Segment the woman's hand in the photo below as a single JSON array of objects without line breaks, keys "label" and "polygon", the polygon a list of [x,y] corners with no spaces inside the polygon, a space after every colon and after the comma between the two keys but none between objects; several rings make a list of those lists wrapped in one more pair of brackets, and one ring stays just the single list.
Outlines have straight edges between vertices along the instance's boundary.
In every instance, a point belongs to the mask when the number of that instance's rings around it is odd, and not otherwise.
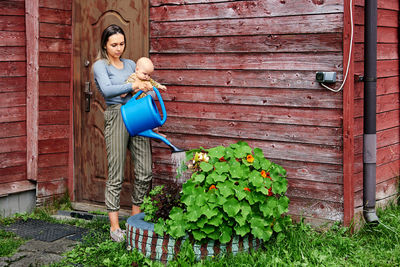
[{"label": "woman's hand", "polygon": [[137,91],[141,90],[145,92],[149,91],[153,89],[153,87],[149,81],[141,81],[137,79],[132,85],[132,88],[134,92],[139,92]]}]

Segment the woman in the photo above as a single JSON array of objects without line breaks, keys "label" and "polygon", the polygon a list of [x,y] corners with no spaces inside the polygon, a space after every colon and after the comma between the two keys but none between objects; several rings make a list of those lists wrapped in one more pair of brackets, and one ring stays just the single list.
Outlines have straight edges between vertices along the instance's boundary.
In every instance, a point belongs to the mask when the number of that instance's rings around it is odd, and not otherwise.
[{"label": "woman", "polygon": [[[124,241],[126,231],[120,230],[118,215],[120,207],[120,194],[124,177],[124,169],[126,157],[126,149],[128,145],[134,162],[135,180],[132,195],[132,209],[131,216],[140,213],[140,205],[143,201],[143,197],[151,185],[152,175],[152,171],[151,167],[152,163],[150,142],[148,138],[136,136],[131,138],[123,122],[120,110],[122,104],[125,104],[132,96],[131,92],[136,93],[139,89],[146,92],[152,89],[150,82],[145,83],[141,82],[126,83],[127,78],[135,71],[135,64],[132,60],[121,58],[126,46],[126,38],[122,29],[116,25],[110,25],[103,32],[101,38],[101,46],[97,60],[93,66],[94,79],[99,90],[102,94],[107,105],[104,115],[105,121],[104,137],[105,137],[108,165],[108,178],[106,183],[105,196],[105,201],[111,225],[110,230],[111,239],[117,242]],[[126,94],[125,98],[120,96]]]}]

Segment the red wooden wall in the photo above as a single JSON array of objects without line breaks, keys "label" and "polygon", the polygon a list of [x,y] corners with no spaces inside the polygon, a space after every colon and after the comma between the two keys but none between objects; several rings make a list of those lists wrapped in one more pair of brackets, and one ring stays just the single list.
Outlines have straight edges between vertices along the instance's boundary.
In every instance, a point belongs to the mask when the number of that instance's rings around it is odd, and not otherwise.
[{"label": "red wooden wall", "polygon": [[[399,102],[399,47],[398,32],[399,0],[378,0],[378,12],[377,77],[377,173],[376,177],[377,181],[377,201],[383,203],[396,197],[398,186],[399,169],[400,165],[399,156],[400,131]],[[362,210],[363,161],[362,157],[363,141],[363,82],[356,82],[355,87],[355,112],[354,116],[355,120],[355,163],[354,167],[355,177],[355,206],[357,210]],[[364,61],[363,63],[364,53],[364,0],[356,0],[355,5],[355,73],[363,75]]]},{"label": "red wooden wall", "polygon": [[[71,129],[70,122],[71,63],[72,45],[71,22],[72,18],[71,1],[61,1],[41,0],[37,1],[36,10],[39,14],[38,37],[31,32],[26,32],[26,25],[32,22],[26,20],[25,0],[0,1],[0,18],[1,22],[0,31],[0,172],[0,184],[3,191],[8,189],[8,193],[35,188],[35,183],[28,182],[27,178],[36,180],[37,200],[39,204],[47,199],[65,193],[67,185],[70,151],[69,138]],[[31,105],[27,101],[28,95],[27,86],[27,69],[26,42],[38,40],[39,52],[37,65],[38,71],[39,88],[35,87],[30,89],[38,99],[31,99],[37,101],[38,105]],[[37,145],[36,158],[33,152],[36,169],[32,171],[33,177],[27,177],[27,151],[32,152],[27,141],[30,137],[37,138],[32,141]],[[35,111],[38,115],[37,122],[30,122],[27,128],[27,118],[34,118]],[[33,135],[31,131],[36,131],[38,135]],[[31,9],[28,13],[35,13]]]},{"label": "red wooden wall", "polygon": [[27,180],[26,145],[26,57],[25,34],[25,8],[24,1],[16,1],[1,1],[0,4],[0,195],[8,193],[12,190],[16,191],[33,188]]},{"label": "red wooden wall", "polygon": [[[164,94],[169,118],[162,128],[175,145],[186,149],[230,144],[239,140],[245,140],[252,146],[262,148],[267,157],[285,167],[289,174],[289,196],[291,200],[290,211],[293,215],[311,218],[315,221],[322,220],[343,220],[342,117],[342,92],[334,93],[322,88],[315,80],[315,71],[338,71],[338,79],[342,81],[343,55],[343,0],[315,1],[205,1],[151,0],[150,53],[155,63],[157,79],[168,85],[168,93]],[[173,173],[173,166],[164,145],[155,143],[154,156],[155,166],[154,171],[158,183],[162,183],[166,173]]]},{"label": "red wooden wall", "polygon": [[71,128],[70,123],[71,105],[70,101],[72,64],[72,1],[39,0],[39,115],[38,138],[38,150],[39,154],[38,163],[37,196],[39,201],[65,193],[67,186],[69,171],[69,159],[71,151],[69,151],[69,140]]}]

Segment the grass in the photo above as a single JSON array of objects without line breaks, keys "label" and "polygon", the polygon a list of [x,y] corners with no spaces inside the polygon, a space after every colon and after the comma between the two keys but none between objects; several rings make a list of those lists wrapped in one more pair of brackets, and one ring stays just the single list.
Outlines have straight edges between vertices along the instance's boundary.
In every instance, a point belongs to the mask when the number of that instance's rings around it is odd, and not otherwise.
[{"label": "grass", "polygon": [[[193,250],[188,246],[179,254],[175,260],[170,262],[169,266],[250,266],[366,266],[400,266],[400,206],[393,204],[382,210],[378,209],[378,215],[382,224],[374,227],[366,226],[356,233],[350,233],[349,229],[336,224],[326,231],[320,233],[309,225],[302,222],[294,224],[286,231],[284,239],[278,240],[274,238],[265,243],[265,248],[251,253],[242,253],[234,256],[229,255],[213,258],[208,258],[199,262],[195,262]],[[110,241],[109,236],[109,225],[107,220],[101,219],[95,219],[91,221],[77,220],[69,221],[70,224],[91,229],[90,234],[85,237],[83,241],[72,250],[66,253],[66,257],[60,262],[52,265],[52,267],[65,266],[164,266],[163,264],[149,260],[137,251],[128,252],[123,244]],[[35,218],[54,220],[48,213],[49,209],[35,210]],[[11,253],[19,246],[18,239],[14,236],[4,237],[0,235],[0,239],[18,240],[12,245],[6,245]],[[0,223],[8,223],[3,218]],[[0,232],[4,236],[9,234]],[[122,228],[125,222],[121,222]]]}]

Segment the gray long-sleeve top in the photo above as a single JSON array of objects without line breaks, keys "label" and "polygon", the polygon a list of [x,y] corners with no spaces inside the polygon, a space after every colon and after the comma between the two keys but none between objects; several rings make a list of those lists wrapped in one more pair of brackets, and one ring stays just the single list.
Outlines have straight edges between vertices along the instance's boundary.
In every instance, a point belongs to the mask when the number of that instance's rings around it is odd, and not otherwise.
[{"label": "gray long-sleeve top", "polygon": [[124,66],[122,69],[117,69],[112,64],[108,64],[106,60],[99,60],[94,63],[93,66],[94,79],[98,89],[104,97],[105,101],[107,105],[120,104],[125,104],[132,96],[132,94],[128,94],[126,97],[122,98],[119,96],[122,94],[128,93],[132,91],[132,83],[126,83],[126,81],[131,74],[135,72],[136,65],[134,61],[127,59],[120,58]]}]

